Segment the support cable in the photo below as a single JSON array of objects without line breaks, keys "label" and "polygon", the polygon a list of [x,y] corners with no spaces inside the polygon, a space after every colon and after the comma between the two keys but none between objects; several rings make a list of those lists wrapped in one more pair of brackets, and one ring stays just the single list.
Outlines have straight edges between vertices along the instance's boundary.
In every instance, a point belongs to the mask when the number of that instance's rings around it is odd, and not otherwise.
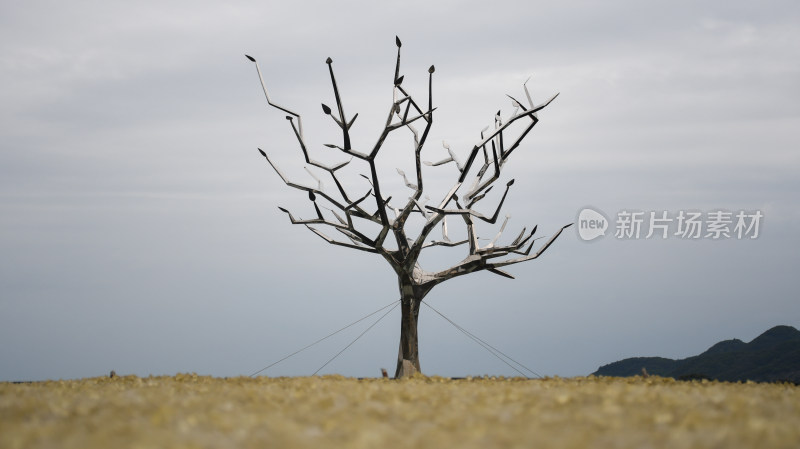
[{"label": "support cable", "polygon": [[307,349],[344,330],[378,313],[392,305],[399,302],[397,299],[379,309],[357,320],[334,332],[304,347],[257,371],[250,375],[249,377],[253,377],[258,374],[297,354]]},{"label": "support cable", "polygon": [[511,368],[525,377],[529,379],[529,376],[522,372],[502,358],[502,356],[514,363],[531,373],[540,378],[544,377],[501,351],[457,324],[427,303],[428,302],[423,301],[421,302],[435,312],[463,333]]},{"label": "support cable", "polygon": [[390,309],[379,318],[371,325],[360,334],[352,341],[313,373],[312,376],[315,375],[332,361],[335,359],[353,344],[359,339],[367,332],[373,327],[379,323],[383,318],[395,309],[400,302],[398,300],[391,309]]}]

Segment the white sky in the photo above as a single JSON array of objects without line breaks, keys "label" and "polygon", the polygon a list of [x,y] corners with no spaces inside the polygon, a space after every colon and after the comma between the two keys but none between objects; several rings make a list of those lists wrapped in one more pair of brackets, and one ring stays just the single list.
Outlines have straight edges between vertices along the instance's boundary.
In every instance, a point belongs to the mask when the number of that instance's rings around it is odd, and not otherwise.
[{"label": "white sky", "polygon": [[[423,98],[429,64],[435,64],[434,102],[438,109],[424,159],[443,159],[442,139],[464,154],[498,109],[510,113],[508,93],[520,99],[526,78],[537,102],[561,92],[512,158],[503,180],[517,179],[503,212],[513,214],[506,237],[537,223],[544,235],[573,220],[588,205],[612,218],[621,210],[763,211],[758,240],[616,240],[612,234],[589,244],[566,232],[541,259],[510,268],[516,281],[484,272],[452,280],[434,289],[426,300],[457,323],[543,375],[587,375],[601,365],[632,356],[688,357],[725,338],[751,339],[776,324],[800,326],[797,273],[800,219],[800,7],[794,2],[514,2],[261,2],[2,2],[0,8],[0,381],[99,376],[111,370],[142,375],[193,372],[223,376],[248,374],[398,298],[392,269],[379,257],[330,246],[306,230],[290,224],[277,205],[309,216],[306,196],[284,186],[255,150],[262,147],[296,180],[310,182],[284,114],[267,106],[247,52],[258,59],[274,100],[303,114],[306,133],[320,159],[342,160],[321,144],[337,141],[336,128],[324,117],[318,103],[334,104],[324,58],[331,56],[348,115],[360,112],[353,132],[362,146],[373,144],[390,103],[397,34],[402,40],[404,85]],[[420,318],[421,364],[427,375],[516,374],[425,307]],[[396,363],[399,316],[397,309],[321,372],[373,377]],[[367,321],[264,373],[268,375],[309,375],[366,328]],[[408,148],[398,139],[383,160],[387,183],[403,193],[394,166],[408,167]],[[455,169],[450,166],[428,171],[433,186],[449,186]],[[458,262],[465,248],[438,252],[428,263]]]}]

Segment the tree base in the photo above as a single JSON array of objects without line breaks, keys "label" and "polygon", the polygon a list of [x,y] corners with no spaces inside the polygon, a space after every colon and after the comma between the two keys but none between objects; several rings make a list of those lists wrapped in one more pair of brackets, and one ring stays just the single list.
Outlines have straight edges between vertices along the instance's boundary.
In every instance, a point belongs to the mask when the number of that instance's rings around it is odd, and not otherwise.
[{"label": "tree base", "polygon": [[418,372],[414,365],[410,360],[404,359],[395,377],[400,378],[411,377]]}]

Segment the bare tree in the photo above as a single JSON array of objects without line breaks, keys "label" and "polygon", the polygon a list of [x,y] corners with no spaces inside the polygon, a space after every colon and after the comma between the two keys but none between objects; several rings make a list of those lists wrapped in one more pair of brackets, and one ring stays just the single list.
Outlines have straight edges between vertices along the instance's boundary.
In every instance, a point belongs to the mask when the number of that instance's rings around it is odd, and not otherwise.
[{"label": "bare tree", "polygon": [[[301,219],[281,206],[293,224],[303,225],[330,244],[381,255],[390,265],[398,276],[402,314],[399,351],[395,377],[401,377],[420,370],[417,326],[421,301],[437,285],[449,279],[482,270],[513,279],[502,267],[535,259],[541,255],[571,223],[559,229],[534,251],[536,225],[529,234],[524,227],[511,243],[501,245],[497,243],[508,221],[506,217],[497,234],[486,246],[480,246],[476,228],[477,221],[496,224],[504,201],[514,180],[507,182],[499,202],[489,216],[474,209],[500,179],[501,171],[511,155],[539,120],[537,113],[551,103],[558,94],[541,104],[535,105],[525,84],[527,106],[510,96],[515,109],[508,118],[503,119],[499,110],[494,119],[494,127],[481,130],[479,141],[471,149],[464,162],[460,162],[454,152],[445,144],[449,157],[434,163],[423,162],[421,154],[433,122],[432,89],[434,66],[429,68],[427,105],[418,103],[402,86],[403,78],[400,74],[400,55],[401,41],[397,38],[397,62],[394,77],[394,96],[385,124],[374,146],[364,153],[353,148],[350,131],[358,115],[347,118],[329,57],[327,62],[336,103],[335,109],[322,103],[322,112],[331,117],[342,132],[342,144],[324,144],[349,156],[349,160],[330,166],[312,159],[303,132],[301,115],[272,101],[254,57],[246,57],[255,64],[268,104],[286,113],[307,164],[327,172],[335,184],[336,192],[328,193],[319,178],[306,168],[318,183],[314,186],[306,186],[290,181],[263,150],[259,150],[287,186],[307,192],[314,209],[315,218]],[[402,207],[394,207],[382,192],[375,160],[389,134],[402,128],[413,134],[415,165],[415,182],[410,181],[403,171],[397,170],[404,182],[413,192]],[[423,198],[423,165],[441,166],[452,162],[456,166],[459,178],[436,206],[425,205]],[[461,245],[468,246],[468,256],[451,267],[437,272],[425,272],[417,263],[423,250],[434,246],[455,247]],[[348,192],[337,175],[338,171],[349,164],[355,158],[367,164],[369,171],[363,191],[357,194]],[[462,220],[466,227],[466,239],[454,241],[448,235],[447,216]],[[408,219],[416,213],[422,218],[421,231],[412,235],[407,234]],[[370,233],[356,226],[356,218],[377,224],[380,231]],[[337,240],[319,230],[322,226],[341,234],[346,240]],[[520,122],[523,128],[516,136],[508,137],[510,125]],[[440,240],[428,240],[428,236],[441,224]],[[464,194],[456,195],[462,187],[468,188]],[[414,124],[425,127],[420,131]]]}]

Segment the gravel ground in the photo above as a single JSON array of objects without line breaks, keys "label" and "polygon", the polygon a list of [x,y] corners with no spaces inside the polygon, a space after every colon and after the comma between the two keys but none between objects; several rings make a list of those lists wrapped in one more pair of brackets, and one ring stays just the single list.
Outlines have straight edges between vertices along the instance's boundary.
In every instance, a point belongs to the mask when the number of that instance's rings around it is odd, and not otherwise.
[{"label": "gravel ground", "polygon": [[403,380],[346,378],[338,376],[280,378],[216,378],[183,373],[173,377],[147,377],[129,376],[20,384],[0,383],[0,448],[336,448],[488,448],[492,447],[549,448],[799,448],[800,440],[800,387],[784,384],[681,382],[657,377],[540,379],[498,378],[470,378],[459,380],[420,376]]}]

